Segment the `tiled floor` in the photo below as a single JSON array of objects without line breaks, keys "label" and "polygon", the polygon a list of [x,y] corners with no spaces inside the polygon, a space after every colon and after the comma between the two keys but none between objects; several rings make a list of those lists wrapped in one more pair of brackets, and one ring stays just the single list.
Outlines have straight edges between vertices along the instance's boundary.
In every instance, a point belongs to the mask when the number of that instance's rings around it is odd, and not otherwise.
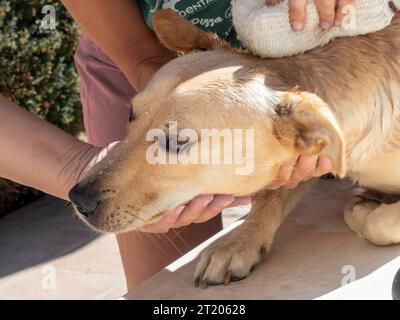
[{"label": "tiled floor", "polygon": [[0,220],[0,299],[117,299],[126,292],[125,282],[116,239],[113,235],[98,235],[80,222],[71,214],[64,202],[48,197],[46,197]]},{"label": "tiled floor", "polygon": [[[99,235],[92,231],[71,214],[70,209],[65,202],[49,197],[45,197],[7,216],[0,220],[0,299],[114,299],[119,298],[126,293],[125,281],[117,243],[114,235]],[[224,214],[224,226],[229,225],[238,218],[237,210],[231,209]]]}]

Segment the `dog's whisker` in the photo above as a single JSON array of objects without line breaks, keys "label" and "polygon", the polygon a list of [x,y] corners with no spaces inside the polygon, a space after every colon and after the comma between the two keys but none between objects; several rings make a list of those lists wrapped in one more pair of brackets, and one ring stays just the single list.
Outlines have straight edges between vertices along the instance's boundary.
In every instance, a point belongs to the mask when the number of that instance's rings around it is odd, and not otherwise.
[{"label": "dog's whisker", "polygon": [[[166,257],[167,255],[167,254],[160,245],[157,240],[156,238],[155,240],[154,234],[149,233],[139,232],[132,232],[132,234],[134,234],[137,236],[139,241],[140,241],[143,239],[142,234],[146,240],[146,238],[149,239]],[[145,220],[141,218],[134,214],[134,217],[138,219],[139,220],[144,222]],[[159,237],[161,236],[159,234],[155,234],[156,235]]]},{"label": "dog's whisker", "polygon": [[69,210],[73,209],[72,204],[69,202],[65,202],[62,206],[60,211],[63,213],[67,213],[68,212],[69,214]]},{"label": "dog's whisker", "polygon": [[[174,229],[171,229],[174,234],[179,238],[184,245],[184,246],[189,247],[189,243],[183,238],[179,232]],[[184,229],[183,230],[184,232]]]},{"label": "dog's whisker", "polygon": [[171,244],[177,251],[178,252],[179,252],[182,256],[183,252],[170,238],[168,238],[167,234],[162,234],[162,238],[167,240],[169,244]]},{"label": "dog's whisker", "polygon": [[167,256],[167,254],[159,244],[152,234],[148,233],[138,232],[131,232],[132,236],[138,237],[137,238],[138,241],[142,241],[144,239],[148,238],[163,254]]},{"label": "dog's whisker", "polygon": [[139,215],[133,214],[134,217],[139,220],[143,222],[147,222],[146,221],[138,216]]},{"label": "dog's whisker", "polygon": [[[130,232],[128,233],[129,237],[132,237],[135,242],[136,240],[141,241],[141,236],[139,232]],[[135,239],[136,238],[138,239]]]},{"label": "dog's whisker", "polygon": [[151,240],[153,244],[155,244],[162,253],[166,256],[168,256],[168,255],[159,244],[158,245],[157,239],[155,239],[151,233],[144,233],[145,237],[147,237]]}]

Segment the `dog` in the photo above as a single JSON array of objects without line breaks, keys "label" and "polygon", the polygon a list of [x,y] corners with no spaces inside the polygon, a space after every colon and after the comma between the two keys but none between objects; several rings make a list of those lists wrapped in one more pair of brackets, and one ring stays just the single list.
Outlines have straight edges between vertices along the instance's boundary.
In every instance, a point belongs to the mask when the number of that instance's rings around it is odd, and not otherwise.
[{"label": "dog", "polygon": [[[155,14],[153,21],[155,31],[162,44],[181,55],[159,70],[146,88],[132,100],[136,121],[129,125],[127,139],[117,146],[106,159],[96,166],[71,191],[77,213],[89,226],[104,232],[126,232],[157,221],[162,218],[166,210],[187,202],[199,194],[231,194],[238,196],[253,194],[254,198],[251,212],[241,226],[203,252],[195,272],[195,284],[201,286],[224,284],[247,277],[255,265],[268,254],[278,227],[316,180],[304,182],[294,189],[264,190],[275,179],[280,166],[300,154],[328,156],[332,162],[335,176],[351,178],[358,186],[389,197],[354,196],[345,207],[344,217],[349,227],[360,236],[377,245],[388,245],[400,243],[400,136],[400,14],[396,14],[390,26],[379,32],[355,38],[338,39],[324,47],[294,57],[277,59],[260,59],[245,51],[232,48],[216,36],[202,31],[183,19],[172,10],[162,10]],[[146,140],[147,133],[154,128],[166,132],[171,123],[176,123],[178,132],[188,127],[198,132],[203,128],[254,129],[254,171],[247,175],[237,175],[233,164],[196,164],[152,165],[146,159],[147,150],[155,144]],[[180,150],[195,148],[201,141],[183,142],[168,138],[157,141],[159,155],[167,156]],[[80,210],[80,206],[88,205],[94,209],[89,212]]]}]

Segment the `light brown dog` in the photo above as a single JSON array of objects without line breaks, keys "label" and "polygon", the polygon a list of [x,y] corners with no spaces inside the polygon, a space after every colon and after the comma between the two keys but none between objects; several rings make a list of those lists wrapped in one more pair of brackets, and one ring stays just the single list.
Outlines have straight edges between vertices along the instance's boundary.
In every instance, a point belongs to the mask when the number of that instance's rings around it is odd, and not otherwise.
[{"label": "light brown dog", "polygon": [[[335,174],[341,177],[349,177],[362,187],[393,195],[400,195],[400,14],[395,17],[391,26],[377,33],[359,37],[339,39],[323,48],[295,57],[271,60],[257,58],[248,53],[233,49],[213,35],[203,32],[167,9],[155,15],[154,24],[157,35],[165,46],[183,55],[162,68],[143,92],[137,95],[132,102],[136,120],[130,127],[126,140],[113,150],[112,154],[92,170],[72,191],[95,202],[95,210],[89,215],[78,214],[92,227],[107,232],[124,232],[158,220],[166,210],[186,202],[200,194],[255,195],[252,209],[247,219],[239,228],[204,252],[197,267],[195,278],[197,284],[219,284],[246,277],[270,248],[276,231],[286,216],[302,197],[313,181],[302,184],[293,190],[262,191],[264,187],[275,179],[280,165],[300,154],[323,154],[329,156],[333,163]],[[187,128],[200,132],[202,128],[227,129],[254,129],[254,172],[249,175],[237,175],[233,164],[183,164],[153,165],[146,160],[146,154],[153,143],[146,141],[146,134],[153,128],[167,130],[171,121],[176,121],[178,131]],[[392,199],[390,204],[355,196],[345,209],[345,221],[359,235],[378,245],[400,244],[400,203]],[[191,149],[200,144],[199,140],[188,143],[180,141],[159,141],[158,153],[170,154],[182,148]]]}]

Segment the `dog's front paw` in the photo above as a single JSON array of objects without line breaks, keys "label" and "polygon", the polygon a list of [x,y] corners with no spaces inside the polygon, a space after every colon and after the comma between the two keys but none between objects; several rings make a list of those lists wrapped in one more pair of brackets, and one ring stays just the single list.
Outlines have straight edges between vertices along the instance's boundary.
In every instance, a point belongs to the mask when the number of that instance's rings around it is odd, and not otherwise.
[{"label": "dog's front paw", "polygon": [[232,281],[237,281],[247,277],[251,273],[252,269],[262,258],[266,257],[270,246],[266,244],[262,245],[249,243],[246,241],[237,241],[219,243],[203,252],[195,270],[194,282],[196,287],[200,286],[206,288],[210,285],[216,285],[223,284],[227,285]]},{"label": "dog's front paw", "polygon": [[364,232],[365,227],[367,223],[367,219],[371,212],[373,211],[381,205],[381,203],[366,194],[356,195],[349,199],[344,209],[344,219],[348,226],[361,238],[365,238]]}]

